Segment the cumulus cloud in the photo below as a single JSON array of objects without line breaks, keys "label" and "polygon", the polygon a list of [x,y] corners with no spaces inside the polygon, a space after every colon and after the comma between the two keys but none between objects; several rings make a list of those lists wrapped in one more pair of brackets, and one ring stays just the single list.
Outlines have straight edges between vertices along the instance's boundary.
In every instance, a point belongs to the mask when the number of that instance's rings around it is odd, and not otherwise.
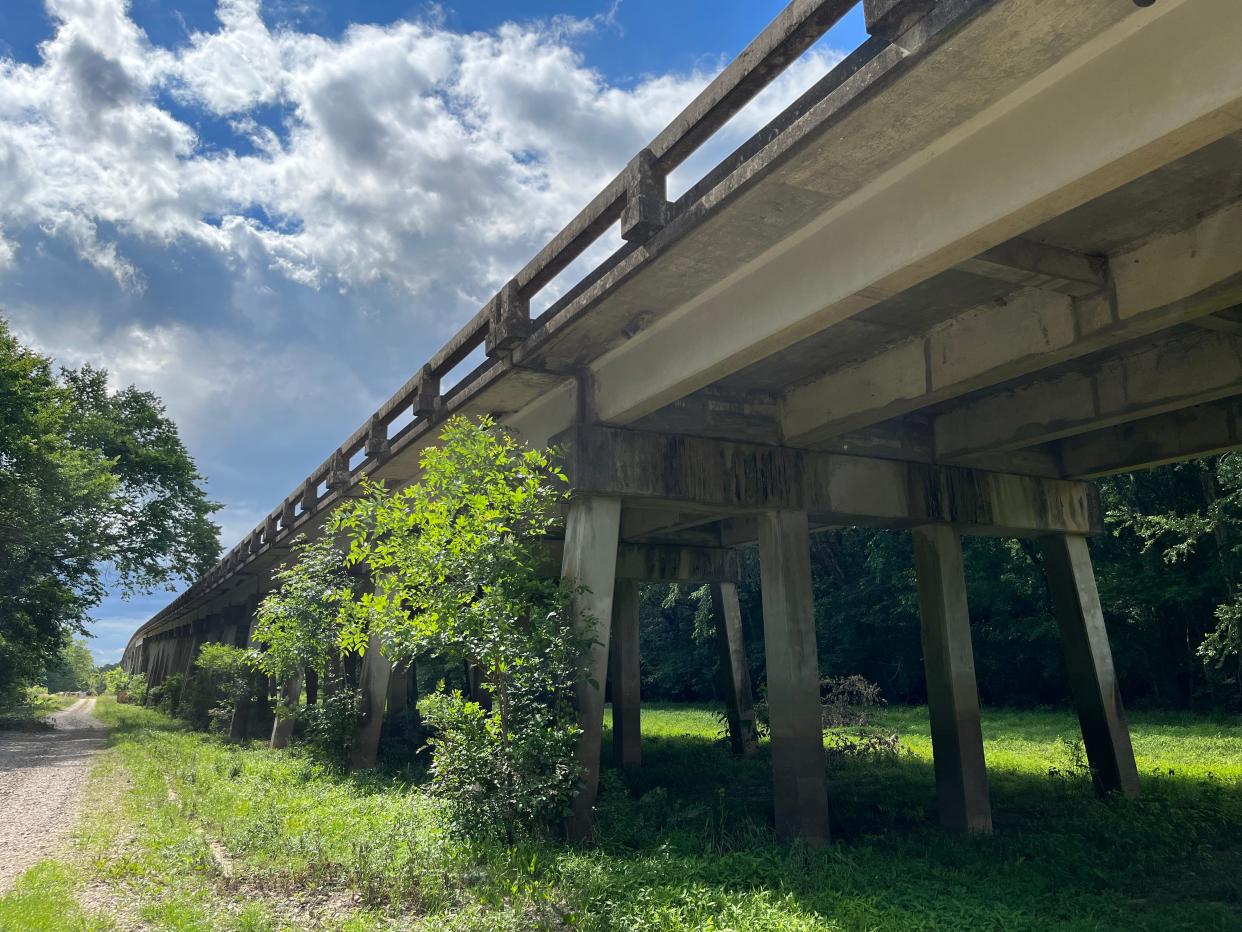
[{"label": "cumulus cloud", "polygon": [[[131,290],[143,288],[144,273],[121,248],[117,233],[161,243],[190,240],[246,265],[260,264],[306,287],[349,288],[383,281],[415,296],[450,277],[462,303],[482,300],[679,110],[711,76],[704,72],[650,77],[629,88],[612,87],[583,60],[572,41],[596,22],[566,19],[502,26],[490,33],[456,34],[434,20],[354,27],[335,40],[265,25],[258,0],[220,0],[215,31],[194,33],[177,51],[154,47],[129,16],[125,0],[48,0],[56,34],[41,47],[38,65],[0,61],[0,166],[9,182],[0,191],[0,216],[9,228],[30,227],[71,244],[81,258]],[[826,55],[813,55],[799,64],[713,148],[720,154],[826,69]],[[206,144],[193,127],[173,114],[172,103],[228,121],[234,145]]]}]

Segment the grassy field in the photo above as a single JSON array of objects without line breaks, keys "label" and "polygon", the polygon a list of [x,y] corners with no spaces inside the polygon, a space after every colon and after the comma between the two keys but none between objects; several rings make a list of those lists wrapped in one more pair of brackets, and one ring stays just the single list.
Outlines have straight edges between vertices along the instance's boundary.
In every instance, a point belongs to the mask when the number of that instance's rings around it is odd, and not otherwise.
[{"label": "grassy field", "polygon": [[604,772],[598,846],[582,850],[554,844],[520,850],[470,849],[441,834],[435,803],[422,795],[414,769],[347,778],[299,753],[234,748],[183,729],[160,714],[101,700],[97,712],[115,726],[113,749],[102,756],[91,784],[90,812],[73,853],[64,862],[39,865],[0,904],[0,929],[335,929],[792,929],[1232,929],[1242,927],[1242,725],[1237,716],[1134,715],[1132,725],[1145,791],[1141,801],[1096,800],[1079,761],[1075,721],[1065,712],[989,712],[984,724],[996,825],[992,837],[949,836],[934,823],[934,792],[925,709],[889,709],[877,725],[900,733],[902,752],[895,756],[834,759],[829,766],[834,844],[822,852],[774,841],[767,826],[770,786],[766,753],[754,761],[734,762],[715,739],[719,724],[708,709],[654,706],[643,710],[644,767],[631,773]]}]

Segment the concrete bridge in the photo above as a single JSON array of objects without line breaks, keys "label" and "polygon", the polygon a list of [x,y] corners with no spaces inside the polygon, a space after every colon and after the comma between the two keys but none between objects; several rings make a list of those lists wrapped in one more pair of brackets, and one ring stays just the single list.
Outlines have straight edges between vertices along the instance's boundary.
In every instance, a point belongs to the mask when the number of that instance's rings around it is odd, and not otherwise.
[{"label": "concrete bridge", "polygon": [[[796,0],[458,333],[214,568],[133,635],[124,662],[156,681],[187,666],[204,638],[248,641],[252,613],[295,534],[313,534],[364,473],[398,487],[417,478],[417,458],[449,414],[493,414],[533,444],[563,443],[575,495],[566,518],[561,572],[590,587],[581,607],[604,620],[592,658],[597,687],[582,687],[580,757],[587,771],[573,826],[588,833],[598,773],[604,684],[611,677],[621,759],[638,761],[637,583],[648,580],[712,581],[737,721],[749,713],[731,547],[759,543],[776,823],[781,834],[827,838],[829,812],[821,734],[808,534],[839,524],[911,529],[914,540],[938,794],[945,825],[987,831],[991,821],[960,546],[963,533],[1037,538],[1060,622],[1071,685],[1089,759],[1101,789],[1136,794],[1138,779],[1085,539],[1101,526],[1089,478],[1234,448],[1242,439],[1242,3],[1225,0],[864,0],[869,40],[674,203],[666,201],[665,176],[854,5],[850,0]],[[626,245],[533,319],[529,302],[596,239],[618,222]],[[362,762],[393,687],[389,666],[371,650],[363,677],[370,705]],[[481,346],[486,360],[452,382]]]}]

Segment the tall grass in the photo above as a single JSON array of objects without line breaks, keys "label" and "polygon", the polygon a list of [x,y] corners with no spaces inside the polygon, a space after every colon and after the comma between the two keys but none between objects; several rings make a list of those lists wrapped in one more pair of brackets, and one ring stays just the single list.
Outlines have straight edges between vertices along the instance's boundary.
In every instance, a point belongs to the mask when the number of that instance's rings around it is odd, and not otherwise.
[{"label": "tall grass", "polygon": [[421,790],[417,767],[350,777],[301,753],[234,747],[179,728],[158,713],[102,701],[98,712],[115,725],[115,749],[96,781],[129,784],[116,815],[88,825],[81,848],[89,854],[85,876],[106,882],[120,900],[155,928],[666,929],[1236,929],[1242,922],[1242,727],[1235,716],[1135,715],[1132,725],[1145,791],[1141,800],[1097,799],[1083,770],[1073,717],[1061,711],[988,713],[984,726],[997,831],[984,839],[949,835],[937,825],[925,709],[888,709],[874,726],[901,734],[901,754],[831,760],[829,775],[834,843],[822,852],[774,840],[768,825],[771,794],[766,750],[751,761],[734,761],[716,738],[718,723],[708,708],[657,706],[643,710],[643,767],[623,774],[609,767],[607,735],[597,845],[583,849],[552,842],[519,850],[465,844],[444,834],[436,803]]}]

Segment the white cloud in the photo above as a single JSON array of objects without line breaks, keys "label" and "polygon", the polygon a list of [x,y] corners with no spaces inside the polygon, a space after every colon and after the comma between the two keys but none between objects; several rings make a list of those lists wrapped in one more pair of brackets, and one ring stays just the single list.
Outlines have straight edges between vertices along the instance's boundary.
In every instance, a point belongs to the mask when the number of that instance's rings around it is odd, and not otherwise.
[{"label": "white cloud", "polygon": [[[626,89],[611,86],[584,62],[572,43],[576,34],[597,24],[587,20],[505,25],[491,33],[455,34],[433,20],[351,28],[338,40],[265,26],[258,0],[220,0],[216,31],[196,33],[176,52],[154,47],[128,16],[126,0],[48,0],[57,33],[42,46],[40,65],[0,62],[0,167],[8,182],[0,191],[0,218],[10,230],[33,229],[71,244],[79,256],[129,289],[142,289],[145,274],[118,244],[118,233],[155,243],[190,242],[208,247],[236,263],[269,269],[305,286],[347,288],[383,282],[415,296],[447,285],[463,306],[435,309],[458,317],[484,299],[683,106],[710,77],[707,73],[655,76]],[[796,65],[767,97],[711,146],[718,157],[824,71],[830,60],[818,54]],[[170,99],[230,122],[241,137],[233,148],[207,145],[163,104]],[[285,125],[274,129],[255,118],[257,107],[278,107]]]}]

